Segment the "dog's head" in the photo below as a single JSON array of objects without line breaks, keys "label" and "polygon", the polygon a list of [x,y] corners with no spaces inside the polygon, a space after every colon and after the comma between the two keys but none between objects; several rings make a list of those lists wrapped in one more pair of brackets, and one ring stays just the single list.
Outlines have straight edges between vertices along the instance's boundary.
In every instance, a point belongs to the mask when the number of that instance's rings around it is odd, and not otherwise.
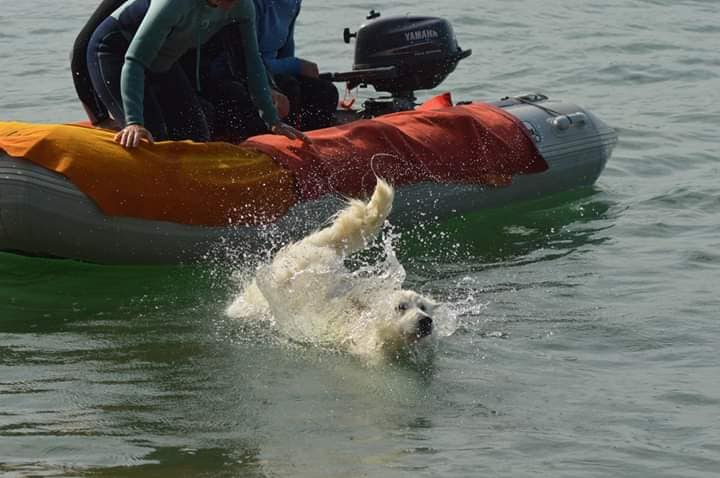
[{"label": "dog's head", "polygon": [[379,310],[378,315],[384,318],[379,337],[382,343],[386,345],[406,346],[418,343],[432,337],[435,330],[434,313],[438,305],[436,302],[413,291],[405,290],[399,290],[391,293],[387,301],[383,301],[382,306],[386,310]]},{"label": "dog's head", "polygon": [[435,314],[439,309],[439,304],[428,298],[410,290],[396,290],[389,293],[372,305],[372,314],[376,319],[366,325],[371,326],[371,331],[366,330],[363,335],[370,340],[369,344],[361,341],[356,345],[363,345],[358,349],[372,351],[375,359],[383,358],[392,361],[409,359],[413,363],[425,363],[433,358],[438,336]]}]

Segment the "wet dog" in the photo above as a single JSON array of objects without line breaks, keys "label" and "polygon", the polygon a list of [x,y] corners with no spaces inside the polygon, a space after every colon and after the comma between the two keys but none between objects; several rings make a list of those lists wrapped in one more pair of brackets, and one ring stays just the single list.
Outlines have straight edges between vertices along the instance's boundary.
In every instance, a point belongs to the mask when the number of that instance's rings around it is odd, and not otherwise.
[{"label": "wet dog", "polygon": [[378,235],[391,211],[394,197],[394,188],[379,178],[370,201],[350,200],[344,209],[335,215],[330,225],[280,249],[270,262],[258,268],[254,278],[228,309],[230,317],[264,317],[270,319],[284,336],[294,341],[333,346],[367,358],[394,358],[434,343],[436,329],[434,315],[438,303],[413,291],[403,289],[396,279],[375,274],[361,274],[346,267],[345,260],[353,254],[365,250]]}]

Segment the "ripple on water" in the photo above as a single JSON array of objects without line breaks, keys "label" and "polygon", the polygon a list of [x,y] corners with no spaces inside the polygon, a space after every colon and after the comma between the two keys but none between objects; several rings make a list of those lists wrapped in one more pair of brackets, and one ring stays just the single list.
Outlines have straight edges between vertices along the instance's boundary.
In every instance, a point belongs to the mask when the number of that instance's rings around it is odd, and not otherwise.
[{"label": "ripple on water", "polygon": [[657,397],[660,400],[683,406],[700,406],[717,407],[720,403],[720,397],[711,397],[701,393],[695,393],[684,390],[676,390],[668,392],[662,394]]},{"label": "ripple on water", "polygon": [[599,75],[603,80],[616,84],[649,85],[659,83],[666,83],[669,79],[673,81],[690,80],[699,82],[717,78],[717,73],[707,69],[693,69],[681,68],[671,69],[664,65],[656,64],[649,64],[639,65],[635,63],[615,63],[592,72],[592,76],[588,76],[588,80]]}]

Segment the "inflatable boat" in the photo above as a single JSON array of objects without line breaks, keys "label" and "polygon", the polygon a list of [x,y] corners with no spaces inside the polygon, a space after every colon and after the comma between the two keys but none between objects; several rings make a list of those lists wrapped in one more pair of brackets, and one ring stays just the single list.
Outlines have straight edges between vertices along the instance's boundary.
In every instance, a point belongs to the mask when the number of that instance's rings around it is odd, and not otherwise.
[{"label": "inflatable boat", "polygon": [[470,52],[460,49],[447,21],[430,17],[375,18],[355,32],[345,31],[346,40],[357,38],[353,71],[326,75],[349,86],[372,86],[390,96],[367,100],[360,110],[346,108],[338,112],[338,126],[308,133],[310,144],[270,135],[254,137],[239,145],[221,143],[163,142],[129,151],[112,142],[113,133],[77,125],[54,125],[0,122],[0,250],[110,264],[166,264],[204,261],[218,253],[268,249],[268,240],[284,241],[299,237],[321,224],[341,206],[343,198],[364,196],[372,190],[377,175],[393,182],[397,191],[392,223],[416,222],[418,217],[434,220],[593,185],[602,172],[617,141],[617,134],[594,114],[570,102],[550,99],[540,94],[514,96],[491,102],[453,102],[449,94],[441,94],[418,106],[414,91],[437,87]]}]

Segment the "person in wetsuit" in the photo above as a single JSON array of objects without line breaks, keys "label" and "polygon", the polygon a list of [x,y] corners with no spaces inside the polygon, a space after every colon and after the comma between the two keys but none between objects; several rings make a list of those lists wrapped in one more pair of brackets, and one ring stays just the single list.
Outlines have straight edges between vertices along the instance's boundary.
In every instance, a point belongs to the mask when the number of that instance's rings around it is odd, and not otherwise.
[{"label": "person in wetsuit", "polygon": [[334,84],[319,77],[319,69],[316,63],[295,56],[295,43],[294,36],[295,24],[301,8],[302,0],[253,0],[255,6],[259,45],[261,54],[268,68],[272,73],[280,91],[286,95],[290,102],[290,112],[287,121],[304,131],[327,127],[335,124],[335,113],[338,103],[338,91]]},{"label": "person in wetsuit", "polygon": [[[128,0],[100,23],[89,40],[87,51],[87,66],[92,85],[100,101],[123,128],[116,136],[116,141],[126,147],[136,147],[141,140],[168,139],[192,139],[198,141],[210,140],[210,124],[193,84],[199,89],[200,75],[198,60],[193,81],[187,76],[177,61],[189,50],[195,48],[197,56],[201,55],[201,47],[225,26],[234,25],[236,35],[241,39],[248,85],[253,101],[261,112],[263,120],[272,132],[294,138],[306,139],[303,134],[280,120],[272,100],[265,70],[257,45],[254,5],[251,0],[140,0]],[[233,64],[237,60],[230,55],[229,62]]]},{"label": "person in wetsuit", "polygon": [[[234,66],[241,69],[235,72],[230,67],[225,68],[229,76],[209,81],[208,72],[210,60],[230,52],[242,60],[241,47],[234,35],[234,24],[225,27],[202,47],[200,68],[201,76],[201,98],[203,109],[210,125],[210,140],[219,140],[240,142],[250,136],[269,132],[268,127],[259,115],[248,90],[244,61],[240,61]],[[70,59],[73,82],[78,96],[92,125],[106,129],[117,130],[121,129],[120,123],[111,117],[107,109],[94,90],[88,70],[87,61],[87,50],[90,39],[96,28],[127,0],[102,0],[75,39]],[[273,82],[272,89],[273,100],[281,118],[285,118],[289,112],[289,100],[277,91],[277,87]],[[181,58],[180,62],[189,78],[195,74],[197,56],[194,49],[189,51]]]}]

